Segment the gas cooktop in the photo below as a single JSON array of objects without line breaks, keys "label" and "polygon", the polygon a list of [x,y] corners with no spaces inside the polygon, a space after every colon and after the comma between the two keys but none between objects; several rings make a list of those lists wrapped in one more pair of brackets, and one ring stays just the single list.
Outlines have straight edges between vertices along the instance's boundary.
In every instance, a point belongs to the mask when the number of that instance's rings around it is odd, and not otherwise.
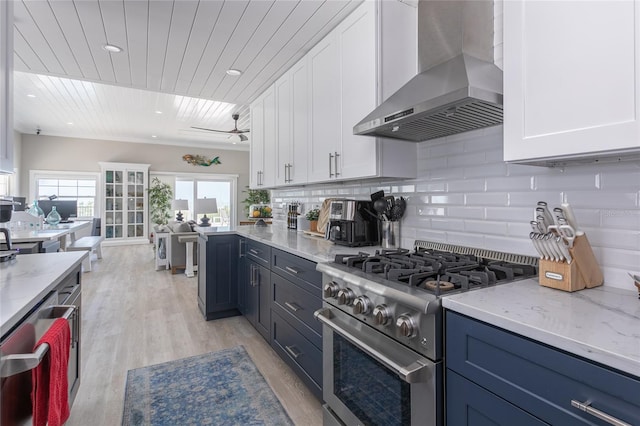
[{"label": "gas cooktop", "polygon": [[391,250],[377,250],[373,255],[366,253],[336,255],[334,265],[345,271],[359,271],[360,275],[374,277],[420,289],[437,296],[451,294],[537,276],[538,268],[534,258],[505,253],[459,247],[458,251],[454,250],[457,246],[446,245],[446,251],[429,242],[427,247],[422,247],[418,241],[414,250],[403,249]]}]

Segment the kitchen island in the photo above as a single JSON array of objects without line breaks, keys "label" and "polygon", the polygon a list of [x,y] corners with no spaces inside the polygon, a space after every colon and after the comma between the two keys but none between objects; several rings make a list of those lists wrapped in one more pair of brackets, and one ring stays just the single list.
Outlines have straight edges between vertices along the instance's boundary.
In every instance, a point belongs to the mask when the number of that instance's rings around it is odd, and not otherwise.
[{"label": "kitchen island", "polygon": [[88,252],[61,252],[56,253],[30,254],[22,255],[11,261],[0,263],[0,333],[2,337],[17,324],[27,313],[50,293],[71,271],[80,266],[84,258],[88,256]]}]

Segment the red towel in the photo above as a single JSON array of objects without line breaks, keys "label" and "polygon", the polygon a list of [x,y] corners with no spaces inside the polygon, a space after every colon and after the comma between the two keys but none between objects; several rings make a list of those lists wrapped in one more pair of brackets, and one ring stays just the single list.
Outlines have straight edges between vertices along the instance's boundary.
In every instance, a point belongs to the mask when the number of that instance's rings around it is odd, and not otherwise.
[{"label": "red towel", "polygon": [[49,344],[49,348],[42,361],[33,371],[32,377],[33,381],[32,401],[33,407],[33,426],[39,426],[53,426],[61,426],[69,418],[70,412],[68,401],[68,381],[67,377],[70,345],[70,328],[67,320],[59,317],[37,343],[36,347],[43,343]]}]

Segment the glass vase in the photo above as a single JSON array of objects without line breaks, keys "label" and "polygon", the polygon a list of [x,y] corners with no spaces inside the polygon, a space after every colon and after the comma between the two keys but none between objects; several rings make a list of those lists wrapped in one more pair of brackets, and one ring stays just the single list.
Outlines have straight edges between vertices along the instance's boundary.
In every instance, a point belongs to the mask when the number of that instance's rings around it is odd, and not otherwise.
[{"label": "glass vase", "polygon": [[52,210],[51,211],[47,216],[45,220],[49,225],[57,225],[61,221],[61,217],[59,213],[57,211],[56,206],[52,206]]},{"label": "glass vase", "polygon": [[27,212],[31,215],[35,217],[44,217],[44,211],[39,207],[38,202],[37,200],[34,200],[32,204],[32,205]]}]

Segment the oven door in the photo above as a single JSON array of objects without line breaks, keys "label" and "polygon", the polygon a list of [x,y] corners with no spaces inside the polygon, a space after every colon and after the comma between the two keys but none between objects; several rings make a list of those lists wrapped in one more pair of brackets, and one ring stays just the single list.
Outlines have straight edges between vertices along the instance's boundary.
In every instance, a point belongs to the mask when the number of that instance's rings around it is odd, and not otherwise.
[{"label": "oven door", "polygon": [[[426,426],[443,425],[442,362],[435,363],[343,312],[324,302],[323,308],[315,312],[315,316],[323,325],[323,397],[329,410],[325,407],[325,416],[335,413],[342,423],[349,425],[419,425]],[[336,418],[324,424],[339,424]]]}]

